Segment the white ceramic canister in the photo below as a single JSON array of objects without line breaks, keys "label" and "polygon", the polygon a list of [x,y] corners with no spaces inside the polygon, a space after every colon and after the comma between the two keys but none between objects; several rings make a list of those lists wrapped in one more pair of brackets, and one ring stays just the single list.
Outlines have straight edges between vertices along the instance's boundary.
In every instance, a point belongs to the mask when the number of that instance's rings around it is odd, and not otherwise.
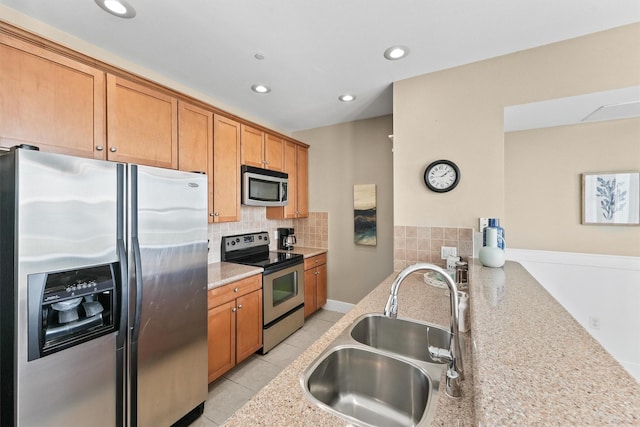
[{"label": "white ceramic canister", "polygon": [[486,227],[486,246],[482,247],[479,252],[479,259],[484,266],[496,268],[504,266],[505,261],[505,254],[503,250],[499,248],[497,244],[498,230],[493,227]]}]

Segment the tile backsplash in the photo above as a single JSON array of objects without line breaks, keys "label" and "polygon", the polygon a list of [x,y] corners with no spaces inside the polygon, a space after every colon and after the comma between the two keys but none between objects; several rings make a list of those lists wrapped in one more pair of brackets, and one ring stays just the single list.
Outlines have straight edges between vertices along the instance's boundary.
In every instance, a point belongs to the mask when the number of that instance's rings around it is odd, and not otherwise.
[{"label": "tile backsplash", "polygon": [[297,219],[275,220],[266,219],[266,208],[241,206],[241,221],[237,222],[208,224],[209,250],[208,262],[220,262],[220,246],[222,236],[264,231],[268,232],[271,240],[269,249],[274,250],[278,247],[274,236],[278,227],[294,227],[296,234],[297,246],[328,248],[328,212],[310,212],[308,218]]},{"label": "tile backsplash", "polygon": [[398,271],[416,262],[428,262],[442,267],[446,265],[446,260],[442,260],[440,251],[442,246],[456,247],[458,255],[467,258],[473,256],[473,228],[449,227],[407,226],[394,226],[394,270]]}]

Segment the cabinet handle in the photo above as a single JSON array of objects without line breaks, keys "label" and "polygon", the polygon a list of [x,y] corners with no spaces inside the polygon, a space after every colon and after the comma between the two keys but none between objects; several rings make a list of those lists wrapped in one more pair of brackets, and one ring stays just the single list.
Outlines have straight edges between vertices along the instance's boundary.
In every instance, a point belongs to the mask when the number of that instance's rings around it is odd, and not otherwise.
[{"label": "cabinet handle", "polygon": [[110,147],[109,151],[112,152],[116,152],[117,150],[117,148],[115,147]]},{"label": "cabinet handle", "polygon": [[238,310],[242,308],[242,304],[240,304],[239,306],[238,304],[238,308],[237,306]]},{"label": "cabinet handle", "polygon": [[100,145],[96,146],[96,151],[103,151],[104,147]]},{"label": "cabinet handle", "polygon": [[235,289],[234,287],[234,292],[236,292],[236,294],[239,290],[240,289],[236,287]]},{"label": "cabinet handle", "polygon": [[234,307],[230,310],[233,312],[236,312],[237,308],[236,310],[236,307]]}]

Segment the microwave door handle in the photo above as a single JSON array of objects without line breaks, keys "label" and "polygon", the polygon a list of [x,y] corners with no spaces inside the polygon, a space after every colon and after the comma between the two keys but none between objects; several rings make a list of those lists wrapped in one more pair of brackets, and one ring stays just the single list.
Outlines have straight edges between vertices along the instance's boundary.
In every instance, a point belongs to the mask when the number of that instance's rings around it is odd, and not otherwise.
[{"label": "microwave door handle", "polygon": [[286,183],[282,183],[283,190],[282,194],[282,198],[281,201],[283,202],[287,202],[288,200],[287,190],[288,188],[288,183],[284,182]]}]

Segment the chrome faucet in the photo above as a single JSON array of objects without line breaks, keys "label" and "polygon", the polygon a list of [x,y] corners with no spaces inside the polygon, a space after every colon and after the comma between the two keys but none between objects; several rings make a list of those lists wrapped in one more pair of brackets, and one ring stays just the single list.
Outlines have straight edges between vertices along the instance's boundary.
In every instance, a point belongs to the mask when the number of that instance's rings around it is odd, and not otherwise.
[{"label": "chrome faucet", "polygon": [[[384,309],[384,316],[394,319],[397,318],[398,308],[398,291],[403,281],[411,274],[418,271],[425,270],[437,272],[444,278],[449,290],[450,296],[450,338],[449,349],[444,349],[428,345],[428,351],[432,358],[437,361],[444,361],[448,362],[448,367],[446,377],[446,393],[453,397],[461,397],[460,381],[463,379],[463,366],[462,355],[458,331],[458,324],[459,314],[458,303],[459,305],[457,286],[445,270],[435,265],[427,263],[416,263],[405,268],[398,274],[391,286],[390,295]],[[427,344],[428,340],[429,328],[427,328]]]}]

